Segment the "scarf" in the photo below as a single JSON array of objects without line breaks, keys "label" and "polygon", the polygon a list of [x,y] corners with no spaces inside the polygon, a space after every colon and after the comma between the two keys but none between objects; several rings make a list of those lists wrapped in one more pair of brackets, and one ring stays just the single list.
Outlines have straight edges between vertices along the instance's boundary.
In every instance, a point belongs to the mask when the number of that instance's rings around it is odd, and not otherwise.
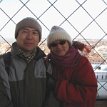
[{"label": "scarf", "polygon": [[71,71],[71,69],[74,69],[76,63],[77,64],[79,61],[80,55],[77,49],[76,49],[72,47],[71,46],[67,53],[63,56],[58,56],[52,52],[48,55],[48,59],[49,59],[51,64],[52,64],[53,71],[52,74],[55,80],[57,80],[63,78],[63,72],[67,71],[65,70],[69,71],[67,70]]},{"label": "scarf", "polygon": [[52,52],[48,55],[48,59],[50,59],[53,64],[58,67],[61,68],[71,67],[73,63],[77,58],[79,54],[78,55],[78,50],[72,47],[71,46],[67,53],[63,56],[59,56],[55,54]]},{"label": "scarf", "polygon": [[17,56],[23,59],[28,63],[34,58],[36,53],[36,49],[32,50],[33,51],[29,54],[25,54],[27,53],[25,52],[21,49],[20,48],[15,41],[12,45],[12,53]]}]

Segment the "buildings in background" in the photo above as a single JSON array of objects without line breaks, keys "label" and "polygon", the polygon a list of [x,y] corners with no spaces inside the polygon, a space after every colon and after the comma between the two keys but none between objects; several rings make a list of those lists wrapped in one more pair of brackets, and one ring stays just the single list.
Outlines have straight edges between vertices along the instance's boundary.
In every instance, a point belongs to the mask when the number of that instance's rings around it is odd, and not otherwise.
[{"label": "buildings in background", "polygon": [[[84,40],[77,40],[86,44],[88,43],[93,47],[90,53],[87,57],[90,61],[92,63],[106,63],[107,57],[107,40],[103,40],[98,43],[98,40],[87,40],[87,42]],[[10,45],[6,43],[0,43],[0,54],[2,54],[10,50]],[[49,50],[47,46],[46,42],[44,42],[40,44],[40,48],[47,54],[49,53]]]}]

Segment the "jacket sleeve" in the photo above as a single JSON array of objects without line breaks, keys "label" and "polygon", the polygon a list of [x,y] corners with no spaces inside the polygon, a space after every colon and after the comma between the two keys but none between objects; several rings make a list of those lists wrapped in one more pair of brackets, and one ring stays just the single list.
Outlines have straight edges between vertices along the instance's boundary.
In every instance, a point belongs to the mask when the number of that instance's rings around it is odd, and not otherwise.
[{"label": "jacket sleeve", "polygon": [[87,58],[83,57],[80,64],[78,66],[73,76],[73,80],[74,81],[65,79],[57,81],[56,90],[56,94],[57,98],[61,101],[69,104],[70,103],[80,104],[80,105],[84,103],[84,104],[89,105],[86,107],[93,107],[95,103],[96,99],[97,89],[97,80],[95,76],[95,74],[90,63],[89,62]]},{"label": "jacket sleeve", "polygon": [[72,44],[73,47],[80,50],[81,52],[84,48],[85,46],[86,45],[78,41],[73,41]]},{"label": "jacket sleeve", "polygon": [[1,62],[4,62],[0,60],[0,107],[13,107],[13,105],[11,101],[10,100],[8,93],[9,92],[7,82],[7,78],[6,80],[7,76],[6,74],[5,76],[6,72],[4,66],[5,65]]}]

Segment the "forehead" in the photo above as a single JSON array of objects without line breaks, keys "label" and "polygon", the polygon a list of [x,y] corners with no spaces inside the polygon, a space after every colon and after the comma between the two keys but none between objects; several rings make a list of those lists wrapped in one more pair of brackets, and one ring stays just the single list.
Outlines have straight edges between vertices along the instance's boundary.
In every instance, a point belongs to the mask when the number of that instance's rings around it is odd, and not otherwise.
[{"label": "forehead", "polygon": [[66,41],[64,40],[61,39],[53,41],[54,42]]},{"label": "forehead", "polygon": [[36,29],[29,27],[25,27],[20,30],[26,30],[37,31]]}]

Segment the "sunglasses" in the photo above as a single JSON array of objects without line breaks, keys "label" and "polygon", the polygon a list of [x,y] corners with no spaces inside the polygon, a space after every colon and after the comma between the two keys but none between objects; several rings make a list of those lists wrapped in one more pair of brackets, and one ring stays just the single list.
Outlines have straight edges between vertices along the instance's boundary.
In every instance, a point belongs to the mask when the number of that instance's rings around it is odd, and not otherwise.
[{"label": "sunglasses", "polygon": [[66,40],[59,40],[61,41],[54,42],[50,44],[50,47],[56,47],[58,44],[63,45],[66,43]]}]

